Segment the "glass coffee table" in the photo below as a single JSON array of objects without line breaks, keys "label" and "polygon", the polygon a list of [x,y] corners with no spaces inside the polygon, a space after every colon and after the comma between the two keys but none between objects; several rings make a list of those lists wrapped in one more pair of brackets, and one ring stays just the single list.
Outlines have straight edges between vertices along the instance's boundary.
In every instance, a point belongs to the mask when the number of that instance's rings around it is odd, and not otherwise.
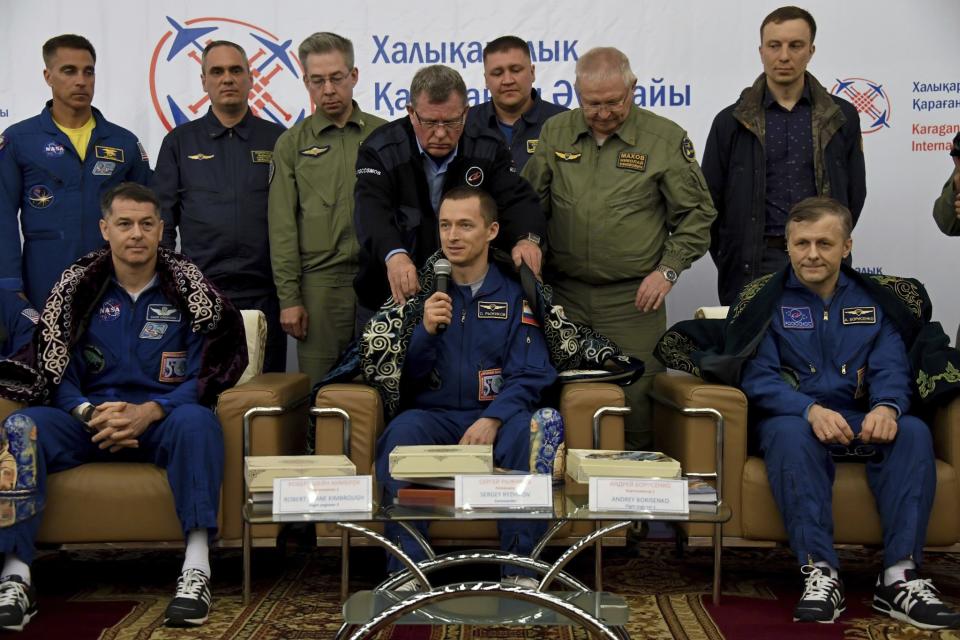
[{"label": "glass coffee table", "polygon": [[[579,624],[598,637],[613,640],[628,638],[624,626],[629,612],[624,598],[602,591],[602,538],[637,521],[652,520],[679,523],[709,523],[714,525],[712,598],[719,603],[722,544],[722,524],[731,518],[730,508],[722,502],[712,511],[668,512],[589,511],[587,485],[567,484],[554,487],[553,507],[530,510],[463,510],[448,506],[375,505],[369,512],[273,515],[271,505],[249,503],[244,507],[243,564],[243,602],[250,600],[250,575],[251,525],[288,522],[336,523],[341,529],[341,596],[344,601],[344,624],[336,638],[354,640],[368,639],[390,624]],[[499,520],[504,519],[545,520],[553,522],[528,557],[494,550],[457,551],[438,555],[410,523],[417,520]],[[388,577],[372,591],[360,591],[347,598],[349,587],[349,537],[362,536],[396,556],[406,568]],[[428,577],[435,571],[470,564],[495,564],[529,569],[541,578],[536,589],[493,582],[470,581],[433,587]],[[593,530],[576,541],[551,564],[540,559],[540,555],[553,536],[569,522],[593,522]],[[426,559],[417,563],[369,524],[394,521],[410,532],[426,553]],[[594,589],[563,570],[571,560],[591,545],[595,550]],[[397,586],[411,579],[419,580],[421,592],[396,591]],[[551,585],[559,585],[563,591],[549,591]]]}]

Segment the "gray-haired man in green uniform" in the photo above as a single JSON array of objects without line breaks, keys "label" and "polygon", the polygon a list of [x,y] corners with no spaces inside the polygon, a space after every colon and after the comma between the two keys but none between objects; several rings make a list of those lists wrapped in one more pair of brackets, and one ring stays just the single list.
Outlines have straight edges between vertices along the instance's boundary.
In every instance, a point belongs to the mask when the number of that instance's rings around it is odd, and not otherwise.
[{"label": "gray-haired man in green uniform", "polygon": [[271,263],[281,309],[280,321],[285,332],[298,340],[299,370],[309,375],[314,384],[330,369],[353,336],[356,300],[352,284],[358,268],[358,245],[353,226],[353,197],[357,151],[362,141],[385,120],[361,111],[352,96],[358,77],[352,42],[334,33],[314,33],[301,43],[298,54],[304,71],[304,84],[316,108],[315,114],[292,127],[279,138],[274,151],[268,210]]},{"label": "gray-haired man in green uniform", "polygon": [[632,412],[626,423],[627,448],[644,449],[653,446],[648,394],[654,374],[663,371],[652,356],[652,349],[666,326],[665,300],[682,272],[707,251],[716,212],[689,138],[676,123],[634,106],[636,78],[625,55],[615,48],[594,48],[581,57],[576,64],[576,87],[582,108],[553,116],[544,124],[537,149],[522,172],[539,195],[548,220],[547,280],[554,285],[555,302],[563,306],[569,319],[588,324],[618,343],[629,355],[644,359],[647,369],[643,379],[625,389]]}]

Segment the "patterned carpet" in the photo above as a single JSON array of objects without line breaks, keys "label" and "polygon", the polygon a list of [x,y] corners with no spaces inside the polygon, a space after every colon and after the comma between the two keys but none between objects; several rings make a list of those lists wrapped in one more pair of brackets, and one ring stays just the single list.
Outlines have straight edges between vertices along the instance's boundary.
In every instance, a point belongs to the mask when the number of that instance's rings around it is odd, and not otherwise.
[{"label": "patterned carpet", "polygon": [[[256,550],[254,557],[254,599],[248,607],[241,606],[239,553],[231,549],[215,552],[214,571],[215,608],[207,625],[195,630],[165,629],[160,622],[179,568],[180,555],[177,551],[56,553],[39,560],[35,567],[35,581],[40,593],[40,613],[19,638],[70,638],[74,640],[159,640],[171,638],[231,640],[332,639],[340,625],[340,606],[338,602],[339,557],[333,550],[292,550],[284,556],[273,550]],[[879,555],[867,550],[842,551],[843,573],[847,588],[848,610],[836,625],[798,625],[789,620],[799,589],[799,574],[786,550],[726,550],[724,561],[724,598],[719,608],[709,604],[711,557],[708,549],[691,549],[680,559],[671,544],[650,542],[631,549],[608,550],[605,556],[605,588],[625,596],[631,608],[628,630],[634,640],[753,638],[825,638],[849,640],[891,640],[923,638],[960,640],[960,631],[923,632],[900,625],[868,609]],[[440,627],[398,626],[381,634],[379,640],[587,640],[587,633],[575,628]],[[930,554],[926,571],[953,604],[960,602],[960,555]],[[382,558],[375,549],[354,550],[352,589],[368,588],[381,578]],[[572,564],[572,571],[589,584],[593,561],[588,552]]]}]

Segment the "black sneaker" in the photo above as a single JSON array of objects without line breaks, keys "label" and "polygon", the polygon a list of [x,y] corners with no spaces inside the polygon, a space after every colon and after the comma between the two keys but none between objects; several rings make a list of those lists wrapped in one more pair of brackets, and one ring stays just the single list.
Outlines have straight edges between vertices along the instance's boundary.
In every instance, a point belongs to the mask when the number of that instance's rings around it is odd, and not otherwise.
[{"label": "black sneaker", "polygon": [[0,628],[16,631],[21,631],[37,612],[36,594],[34,588],[24,582],[20,576],[12,575],[4,578],[0,585]]},{"label": "black sneaker", "polygon": [[212,602],[211,592],[209,586],[209,577],[201,571],[197,569],[190,568],[183,571],[177,582],[177,589],[174,597],[168,606],[164,616],[164,624],[173,627],[189,627],[202,625],[208,618]]},{"label": "black sneaker", "polygon": [[805,575],[804,590],[802,596],[794,611],[793,622],[808,622],[833,623],[845,609],[845,602],[842,583],[838,578],[834,578],[820,567],[813,565],[804,565],[800,571]]},{"label": "black sneaker", "polygon": [[906,622],[923,629],[931,630],[960,627],[960,614],[941,601],[937,590],[930,579],[920,579],[915,570],[906,570],[906,580],[897,581],[888,586],[883,584],[883,574],[878,578],[873,599],[873,608],[898,620]]}]

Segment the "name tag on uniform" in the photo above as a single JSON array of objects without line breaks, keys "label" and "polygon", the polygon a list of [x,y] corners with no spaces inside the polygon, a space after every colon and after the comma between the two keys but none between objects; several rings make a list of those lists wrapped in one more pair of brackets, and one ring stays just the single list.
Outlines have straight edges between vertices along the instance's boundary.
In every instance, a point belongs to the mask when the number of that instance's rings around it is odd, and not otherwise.
[{"label": "name tag on uniform", "polygon": [[538,139],[528,139],[526,142],[526,150],[529,155],[535,153],[538,143]]},{"label": "name tag on uniform", "polygon": [[124,156],[124,150],[120,148],[109,147],[105,146],[95,146],[95,155],[96,159],[113,161],[122,163],[125,161]]},{"label": "name tag on uniform", "polygon": [[146,320],[156,322],[181,322],[181,312],[176,306],[168,304],[150,304],[147,309]]},{"label": "name tag on uniform", "polygon": [[480,301],[477,307],[477,315],[478,319],[495,319],[504,320],[508,319],[508,302]]},{"label": "name tag on uniform", "polygon": [[645,171],[647,159],[647,155],[639,153],[622,151],[618,155],[616,167],[641,172]]},{"label": "name tag on uniform", "polygon": [[782,306],[781,311],[783,328],[788,329],[814,329],[813,316],[810,307],[798,307]]},{"label": "name tag on uniform", "polygon": [[865,324],[876,324],[876,307],[847,307],[842,309],[842,324],[846,325]]},{"label": "name tag on uniform", "polygon": [[251,150],[251,159],[253,163],[259,163],[268,164],[272,161],[273,152],[269,150]]}]

